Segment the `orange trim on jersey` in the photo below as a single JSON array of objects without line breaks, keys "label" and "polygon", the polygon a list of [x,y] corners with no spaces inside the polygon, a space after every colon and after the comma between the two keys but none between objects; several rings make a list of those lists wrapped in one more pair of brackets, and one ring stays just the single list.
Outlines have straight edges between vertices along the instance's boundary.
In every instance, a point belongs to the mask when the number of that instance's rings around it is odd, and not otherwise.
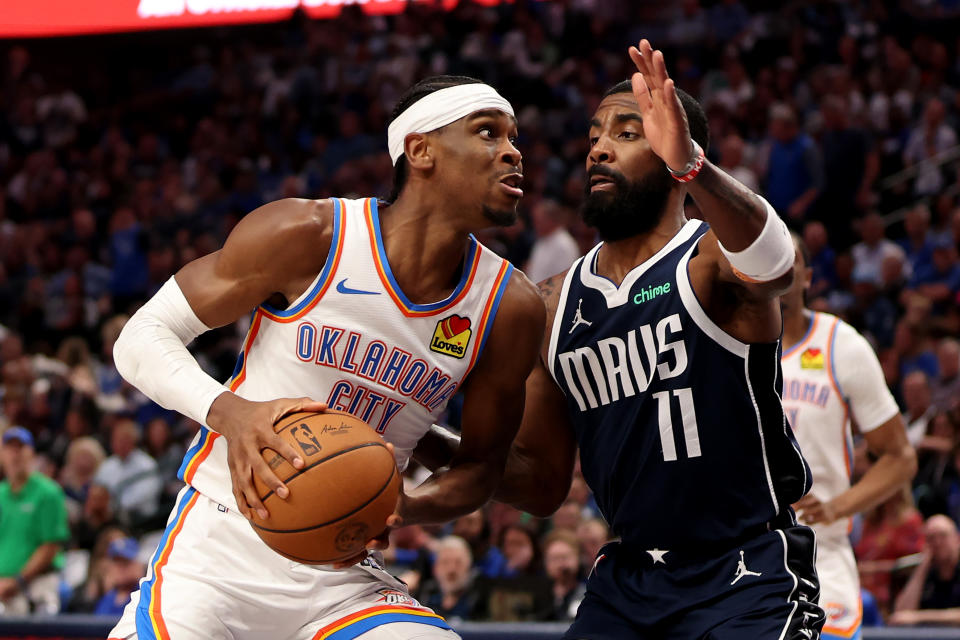
[{"label": "orange trim on jersey", "polygon": [[183,478],[186,484],[192,484],[193,479],[199,466],[205,461],[212,451],[215,440],[221,435],[210,430],[205,443],[192,458],[185,471]]},{"label": "orange trim on jersey", "polygon": [[799,343],[791,347],[782,355],[781,360],[791,357],[796,353],[802,353],[801,348],[809,342],[814,335],[817,326],[819,315],[818,313],[814,313],[811,325],[807,331],[807,333]]},{"label": "orange trim on jersey", "polygon": [[250,351],[260,327],[261,322],[264,312],[262,308],[258,307],[255,312],[252,322],[244,342],[242,353],[242,363],[240,369],[237,373],[229,382],[228,387],[232,392],[236,392],[245,379],[249,355]]},{"label": "orange trim on jersey", "polygon": [[187,515],[196,503],[200,494],[195,492],[190,498],[180,514],[168,539],[153,568],[155,580],[150,590],[150,601],[148,611],[148,615],[152,625],[154,633],[159,640],[170,640],[170,635],[161,613],[161,587],[163,579],[162,570],[169,558],[176,538],[181,531]]},{"label": "orange trim on jersey", "polygon": [[833,356],[833,342],[835,333],[839,323],[839,318],[835,318],[832,326],[828,334],[827,345],[825,351],[825,361],[828,378],[833,389],[837,394],[841,401],[846,406],[845,400],[842,394],[833,374],[832,360]]},{"label": "orange trim on jersey", "polygon": [[476,363],[486,339],[486,334],[490,327],[490,319],[494,308],[498,302],[498,294],[501,290],[504,284],[505,279],[510,270],[511,265],[508,261],[503,260],[499,271],[497,275],[483,311],[477,326],[477,332],[475,335],[474,349],[468,366],[461,381],[470,373]]},{"label": "orange trim on jersey", "polygon": [[323,297],[334,279],[343,251],[346,222],[345,217],[345,203],[338,199],[336,203],[336,208],[334,220],[334,230],[336,234],[333,238],[330,250],[334,252],[325,265],[318,282],[314,284],[313,289],[309,297],[297,304],[298,310],[290,315],[281,315],[270,310],[263,305],[259,306],[258,310],[270,320],[281,323],[288,323],[298,320],[314,308]]},{"label": "orange trim on jersey", "polygon": [[854,623],[845,628],[833,627],[825,624],[822,630],[823,635],[828,633],[831,635],[843,638],[852,638],[861,626],[862,620],[862,599],[858,603],[858,613]]},{"label": "orange trim on jersey", "polygon": [[385,247],[382,255],[377,239],[377,223],[374,219],[372,198],[368,198],[364,204],[364,214],[368,229],[371,251],[379,277],[386,291],[403,314],[408,317],[426,317],[440,314],[456,305],[465,297],[474,281],[479,266],[482,250],[478,242],[473,251],[473,261],[465,267],[468,271],[465,282],[458,294],[442,306],[419,310],[410,307],[393,285],[385,264],[386,256]]},{"label": "orange trim on jersey", "polygon": [[444,620],[441,616],[427,609],[389,605],[384,605],[361,610],[338,620],[322,628],[314,635],[312,640],[325,640],[344,628],[360,621],[377,615],[397,613],[407,615],[421,616],[427,618],[434,618]]}]

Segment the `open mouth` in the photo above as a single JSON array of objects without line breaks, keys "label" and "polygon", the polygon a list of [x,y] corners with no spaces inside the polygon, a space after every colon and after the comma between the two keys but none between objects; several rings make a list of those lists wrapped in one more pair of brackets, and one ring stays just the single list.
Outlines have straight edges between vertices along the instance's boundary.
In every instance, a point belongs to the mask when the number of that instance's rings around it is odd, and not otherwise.
[{"label": "open mouth", "polygon": [[609,190],[615,188],[616,184],[611,178],[603,175],[595,175],[590,180],[590,192],[601,190]]},{"label": "open mouth", "polygon": [[523,192],[520,188],[523,178],[522,174],[512,173],[501,178],[500,183],[505,191],[510,195],[518,198],[523,196]]}]

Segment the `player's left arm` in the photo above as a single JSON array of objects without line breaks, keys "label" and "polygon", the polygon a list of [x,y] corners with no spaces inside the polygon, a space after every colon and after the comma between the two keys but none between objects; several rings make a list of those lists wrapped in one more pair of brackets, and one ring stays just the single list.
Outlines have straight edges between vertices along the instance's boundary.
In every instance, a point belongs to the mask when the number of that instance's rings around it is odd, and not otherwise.
[{"label": "player's left arm", "polygon": [[810,493],[794,505],[803,521],[809,524],[821,522],[827,523],[859,513],[881,503],[913,478],[917,468],[916,453],[907,438],[904,424],[897,405],[885,382],[880,364],[870,344],[850,326],[842,323],[838,326],[833,346],[836,375],[857,424],[864,435],[868,448],[879,457],[861,479],[847,490],[824,503]]},{"label": "player's left arm", "polygon": [[680,179],[710,225],[712,231],[700,242],[700,251],[690,262],[691,279],[695,290],[712,319],[735,337],[746,342],[763,342],[775,340],[780,335],[781,323],[777,297],[789,288],[793,279],[794,248],[788,230],[769,203],[707,160],[693,142],[687,117],[676,91],[674,83],[667,73],[662,52],[654,50],[645,38],[629,52],[638,71],[632,78],[633,90],[642,114],[644,135],[652,150],[674,171],[682,171],[700,164],[699,172],[692,171]]},{"label": "player's left arm", "polygon": [[906,610],[895,612],[890,619],[889,624],[897,626],[906,625],[960,625],[960,608],[938,609]]},{"label": "player's left arm", "polygon": [[459,444],[448,466],[440,470],[418,487],[402,497],[398,512],[400,522],[393,521],[393,526],[426,523],[444,522],[474,510],[488,501],[496,490],[505,467],[507,455],[523,414],[525,381],[538,356],[545,326],[544,306],[535,286],[516,269],[505,291],[484,350],[463,388],[464,403]]}]

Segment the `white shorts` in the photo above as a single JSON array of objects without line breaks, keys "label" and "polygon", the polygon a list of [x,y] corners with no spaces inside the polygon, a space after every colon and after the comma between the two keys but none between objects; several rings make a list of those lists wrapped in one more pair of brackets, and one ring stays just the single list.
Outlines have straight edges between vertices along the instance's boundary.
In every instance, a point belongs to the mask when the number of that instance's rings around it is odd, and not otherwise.
[{"label": "white shorts", "polygon": [[820,604],[828,617],[822,632],[822,639],[846,639],[859,638],[862,619],[862,603],[856,563],[851,547],[845,536],[839,539],[826,536],[819,538],[816,566],[821,589]]},{"label": "white shorts", "polygon": [[262,542],[245,519],[187,486],[182,490],[146,574],[109,638],[127,640],[354,640],[455,640],[459,639],[442,618],[412,598],[403,583],[388,573],[372,558],[345,570],[294,563],[274,552]]}]

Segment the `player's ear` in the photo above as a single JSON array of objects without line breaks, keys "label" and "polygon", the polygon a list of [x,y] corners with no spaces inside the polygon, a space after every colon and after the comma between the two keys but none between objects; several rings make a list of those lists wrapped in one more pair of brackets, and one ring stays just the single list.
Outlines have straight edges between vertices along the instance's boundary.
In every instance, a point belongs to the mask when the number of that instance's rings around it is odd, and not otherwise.
[{"label": "player's ear", "polygon": [[434,164],[434,150],[427,135],[423,133],[410,133],[405,137],[404,144],[406,158],[411,169],[424,170],[432,169]]}]

